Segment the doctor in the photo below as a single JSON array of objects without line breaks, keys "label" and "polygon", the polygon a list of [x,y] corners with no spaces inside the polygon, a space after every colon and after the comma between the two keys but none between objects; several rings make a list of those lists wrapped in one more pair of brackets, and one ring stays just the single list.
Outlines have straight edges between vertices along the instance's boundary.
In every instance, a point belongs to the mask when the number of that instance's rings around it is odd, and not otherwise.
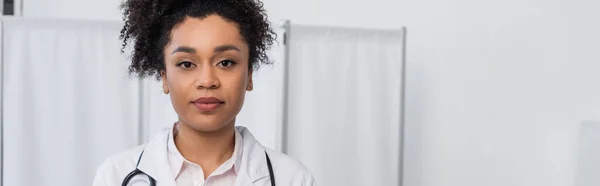
[{"label": "doctor", "polygon": [[269,186],[273,185],[288,186],[314,185],[314,181],[310,172],[299,162],[286,155],[262,146],[245,127],[235,127],[236,117],[244,104],[245,92],[253,89],[252,74],[261,64],[269,64],[266,51],[274,41],[274,33],[269,24],[261,2],[254,0],[126,0],[123,5],[125,25],[120,33],[125,46],[133,44],[132,61],[129,68],[131,72],[143,77],[152,76],[162,81],[163,92],[169,95],[179,119],[169,128],[152,138],[147,144],[136,147],[109,158],[99,167],[94,182],[94,186],[138,185],[183,186],[217,185],[222,186]]}]

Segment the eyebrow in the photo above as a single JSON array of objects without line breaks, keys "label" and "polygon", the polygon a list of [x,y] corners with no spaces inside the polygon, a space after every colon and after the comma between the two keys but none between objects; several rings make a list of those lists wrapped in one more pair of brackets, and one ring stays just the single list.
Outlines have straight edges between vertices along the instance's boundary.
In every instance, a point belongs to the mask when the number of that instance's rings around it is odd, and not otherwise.
[{"label": "eyebrow", "polygon": [[219,46],[215,48],[213,52],[215,53],[226,52],[224,51],[234,50],[240,52],[241,52],[241,50],[235,46],[233,45],[221,45],[223,46]]},{"label": "eyebrow", "polygon": [[171,54],[173,54],[177,52],[192,53],[196,53],[196,50],[193,48],[185,46],[180,46],[178,47],[174,50],[173,50]]},{"label": "eyebrow", "polygon": [[[234,45],[223,45],[215,48],[213,51],[215,53],[226,52],[224,51],[234,50],[240,52],[242,51]],[[173,50],[171,54],[173,54],[177,52],[192,53],[196,53],[196,49],[186,46],[180,46]]]}]

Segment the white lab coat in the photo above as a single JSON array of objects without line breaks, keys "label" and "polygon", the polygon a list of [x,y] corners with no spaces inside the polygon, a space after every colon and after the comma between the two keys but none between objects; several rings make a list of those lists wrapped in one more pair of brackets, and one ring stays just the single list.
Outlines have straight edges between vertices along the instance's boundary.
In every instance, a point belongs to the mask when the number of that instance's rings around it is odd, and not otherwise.
[{"label": "white lab coat", "polygon": [[[270,186],[271,184],[265,153],[266,151],[271,161],[276,185],[281,186],[309,186],[314,185],[314,179],[312,175],[303,164],[282,153],[270,149],[262,146],[245,127],[236,126],[236,128],[243,138],[242,159],[239,171],[237,175],[236,186]],[[167,144],[169,133],[173,130],[170,128],[160,132],[147,144],[136,147],[117,155],[111,157],[104,161],[98,169],[94,182],[94,186],[120,186],[127,174],[134,170],[141,152],[145,151],[137,168],[155,179],[157,186],[176,186],[175,178],[170,172],[170,168],[167,157]],[[129,185],[149,185],[145,176],[140,175],[133,178]]]}]

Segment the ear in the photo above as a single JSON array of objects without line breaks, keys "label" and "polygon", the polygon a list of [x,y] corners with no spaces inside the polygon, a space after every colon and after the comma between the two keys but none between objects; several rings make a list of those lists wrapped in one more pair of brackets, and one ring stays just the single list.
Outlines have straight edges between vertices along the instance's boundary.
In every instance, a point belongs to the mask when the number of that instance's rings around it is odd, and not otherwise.
[{"label": "ear", "polygon": [[248,91],[252,91],[253,89],[253,82],[252,78],[252,74],[251,70],[248,74],[248,81],[246,89]]},{"label": "ear", "polygon": [[161,70],[160,73],[162,83],[163,91],[165,94],[169,94],[169,90],[167,84],[167,78],[165,70]]}]

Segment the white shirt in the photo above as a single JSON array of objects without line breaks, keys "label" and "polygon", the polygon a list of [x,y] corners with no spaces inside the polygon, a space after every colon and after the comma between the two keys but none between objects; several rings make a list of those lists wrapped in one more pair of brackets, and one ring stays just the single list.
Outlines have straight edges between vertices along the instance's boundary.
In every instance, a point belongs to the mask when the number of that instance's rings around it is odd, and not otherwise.
[{"label": "white shirt", "polygon": [[[177,186],[177,180],[183,180],[182,173],[188,171],[171,171],[172,167],[169,159],[168,142],[171,137],[173,129],[171,128],[162,131],[151,139],[148,143],[135,147],[123,152],[107,158],[99,167],[94,180],[94,186],[113,186],[120,185],[125,181],[124,178],[137,169],[144,173],[132,177],[126,185],[131,186],[149,186],[148,177],[152,177],[158,186]],[[236,154],[233,163],[233,172],[236,176],[234,186],[272,186],[268,169],[265,152],[268,154],[272,163],[272,168],[274,173],[273,177],[277,186],[314,186],[315,179],[302,163],[284,154],[262,146],[246,128],[241,126],[236,126],[236,142],[239,139],[244,142],[236,143],[238,151],[234,150]],[[198,180],[202,180],[204,174],[198,173]],[[213,175],[205,183],[213,183]],[[214,181],[221,176],[214,176]],[[230,166],[224,170],[232,170]],[[175,172],[179,178],[174,177]],[[182,160],[181,167],[184,165]]]},{"label": "white shirt", "polygon": [[230,159],[227,160],[205,179],[204,178],[204,170],[198,165],[185,159],[178,150],[174,142],[174,137],[177,133],[178,126],[176,124],[169,136],[167,144],[168,159],[172,174],[178,186],[224,186],[235,185],[235,184],[239,170],[239,161],[241,160],[242,146],[243,141],[241,136],[237,130],[235,130],[234,141],[234,150]]}]

